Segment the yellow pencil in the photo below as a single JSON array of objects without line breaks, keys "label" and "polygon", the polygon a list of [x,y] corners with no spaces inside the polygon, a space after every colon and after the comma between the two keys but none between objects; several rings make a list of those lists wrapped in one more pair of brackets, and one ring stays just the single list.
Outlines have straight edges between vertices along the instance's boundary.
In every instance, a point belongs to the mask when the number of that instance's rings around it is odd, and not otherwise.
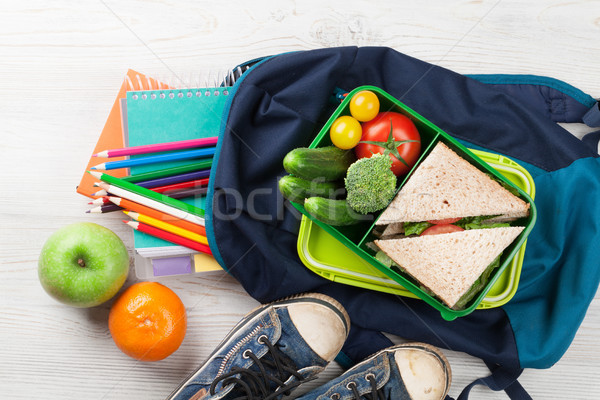
[{"label": "yellow pencil", "polygon": [[188,230],[165,222],[149,216],[135,212],[129,211],[122,211],[126,214],[132,218],[138,221],[154,227],[174,234],[191,240],[202,244],[209,245],[206,237]]}]

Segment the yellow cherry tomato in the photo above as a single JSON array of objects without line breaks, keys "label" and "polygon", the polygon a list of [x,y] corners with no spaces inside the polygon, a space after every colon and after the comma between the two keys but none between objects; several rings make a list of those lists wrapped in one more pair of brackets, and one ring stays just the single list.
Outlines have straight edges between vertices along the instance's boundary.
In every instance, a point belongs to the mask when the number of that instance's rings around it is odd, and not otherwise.
[{"label": "yellow cherry tomato", "polygon": [[379,100],[376,94],[371,91],[364,90],[355,94],[351,99],[349,106],[351,115],[359,121],[364,122],[369,121],[375,118],[379,112],[380,106]]},{"label": "yellow cherry tomato", "polygon": [[350,116],[341,116],[334,121],[330,128],[330,137],[333,144],[340,149],[350,149],[356,146],[360,140],[362,135],[362,128],[360,123],[354,118]]}]

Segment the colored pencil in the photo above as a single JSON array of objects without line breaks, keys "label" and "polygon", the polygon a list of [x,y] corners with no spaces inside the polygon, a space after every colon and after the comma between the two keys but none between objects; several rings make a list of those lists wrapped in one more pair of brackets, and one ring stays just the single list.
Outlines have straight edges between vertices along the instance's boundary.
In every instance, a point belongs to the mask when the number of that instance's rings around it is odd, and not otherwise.
[{"label": "colored pencil", "polygon": [[168,241],[178,245],[184,246],[203,253],[213,255],[208,246],[174,234],[154,227],[140,222],[132,221],[122,221],[134,229]]},{"label": "colored pencil", "polygon": [[186,229],[176,226],[155,218],[135,212],[129,211],[124,211],[124,213],[130,217],[135,220],[157,228],[194,241],[208,246],[207,238],[204,236]]},{"label": "colored pencil", "polygon": [[188,197],[206,196],[208,188],[206,187],[199,187],[197,188],[192,188],[175,190],[171,191],[163,192],[163,194],[172,198],[182,199]]},{"label": "colored pencil", "polygon": [[110,202],[107,196],[102,196],[90,202],[87,203],[90,205],[102,205],[110,203]]},{"label": "colored pencil", "polygon": [[[105,197],[110,195],[106,190],[102,189],[92,194],[92,196],[98,196]],[[94,186],[98,186],[98,183],[94,183]]]},{"label": "colored pencil", "polygon": [[136,185],[141,187],[150,188],[188,181],[193,180],[207,178],[210,174],[210,170],[199,170],[201,171],[189,172],[184,174],[154,179],[152,180],[137,182]]},{"label": "colored pencil", "polygon": [[208,138],[204,138],[185,140],[181,141],[155,144],[144,145],[118,149],[106,150],[93,155],[95,157],[107,157],[105,158],[144,154],[175,150],[179,150],[187,148],[204,147],[216,145],[218,137],[210,137]]},{"label": "colored pencil", "polygon": [[[135,184],[124,181],[121,179],[104,173],[93,171],[87,171],[95,177],[109,184],[103,186],[101,183],[99,186],[106,191],[118,196],[128,198],[131,200],[147,205],[149,204],[131,198],[132,195],[142,197],[153,201],[154,203],[163,204],[171,208],[179,209],[185,213],[195,217],[199,216],[204,217],[204,210],[176,199],[172,199],[159,193],[154,192],[149,189],[141,187]],[[113,192],[113,190],[120,189],[118,192]],[[204,219],[202,218],[202,225],[204,225]],[[121,195],[124,190],[125,196]],[[153,206],[149,206],[153,208],[158,208]]]},{"label": "colored pencil", "polygon": [[[190,187],[182,189],[174,189],[161,191],[157,192],[171,198],[176,199],[181,199],[187,197],[199,195],[206,195],[207,191],[207,186],[197,186],[195,187]],[[109,203],[108,197],[113,195],[102,189],[92,195],[102,196],[87,203],[93,205],[103,205]],[[95,182],[93,186],[100,186],[100,182]],[[172,187],[176,187],[176,185],[168,185],[164,188]],[[149,189],[156,192],[153,187]],[[204,180],[209,181],[206,177]]]},{"label": "colored pencil", "polygon": [[215,154],[215,150],[214,146],[209,148],[205,148],[180,152],[162,154],[145,157],[108,162],[102,163],[90,168],[93,170],[109,170],[123,168],[128,168],[134,166],[138,166],[158,163],[170,161],[185,160],[206,157],[210,157]]},{"label": "colored pencil", "polygon": [[[98,200],[99,197],[100,198],[104,198],[110,196],[112,196],[112,194],[103,189],[100,190],[92,194],[92,196],[97,196],[98,198],[96,199],[94,200]],[[93,186],[95,186],[99,187],[99,186],[101,182],[94,182]]]},{"label": "colored pencil", "polygon": [[[207,186],[199,186],[197,187],[192,187],[185,189],[174,189],[166,191],[161,192],[157,192],[174,199],[180,199],[193,196],[201,196],[206,195],[207,191]],[[92,195],[97,196],[102,196],[87,204],[94,205],[105,205],[109,201],[106,197],[113,195],[105,191],[107,190],[103,189],[99,191],[92,194]],[[100,183],[95,183],[96,187]],[[151,191],[155,191],[153,187]]]},{"label": "colored pencil", "polygon": [[[205,222],[203,218],[195,214],[178,209],[166,204],[140,195],[118,187],[111,186],[105,183],[100,184],[103,185],[110,186],[110,191],[116,195],[158,210],[178,218],[204,226]],[[164,196],[166,199],[170,199],[168,197]]]},{"label": "colored pencil", "polygon": [[152,188],[153,191],[161,193],[172,190],[184,189],[198,187],[203,187],[208,185],[209,178],[203,178],[205,179],[200,179],[183,182],[162,186]]},{"label": "colored pencil", "polygon": [[168,168],[131,175],[123,178],[122,179],[129,182],[134,183],[156,179],[171,176],[179,175],[190,172],[207,169],[210,169],[212,165],[213,159],[209,158],[196,162],[180,166]]},{"label": "colored pencil", "polygon": [[122,210],[122,208],[117,205],[110,203],[109,204],[105,204],[100,206],[98,206],[86,211],[86,213],[105,213]]},{"label": "colored pencil", "polygon": [[208,188],[204,187],[199,187],[201,188],[196,188],[186,189],[168,192],[162,193],[170,198],[177,199],[182,199],[192,197],[197,197],[206,196]]},{"label": "colored pencil", "polygon": [[169,214],[145,206],[127,199],[116,197],[109,197],[109,200],[113,203],[120,206],[125,209],[147,215],[156,219],[158,219],[202,235],[206,237],[206,232],[205,227],[185,220],[180,219]]},{"label": "colored pencil", "polygon": [[[163,193],[164,195],[174,199],[181,199],[189,197],[204,196],[207,192],[207,187],[201,187],[199,188],[195,188],[179,190],[168,192]],[[102,200],[106,199],[107,204],[98,202],[99,203],[89,202],[97,205],[97,206],[86,211],[86,213],[106,213],[123,210],[123,208],[110,202],[107,196],[103,196],[103,197],[95,200]]]}]

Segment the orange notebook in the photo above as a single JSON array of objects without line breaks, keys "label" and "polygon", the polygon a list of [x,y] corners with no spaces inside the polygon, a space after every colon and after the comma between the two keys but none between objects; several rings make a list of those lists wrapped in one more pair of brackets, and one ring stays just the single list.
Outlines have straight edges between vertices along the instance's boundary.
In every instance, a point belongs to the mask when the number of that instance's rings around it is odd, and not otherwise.
[{"label": "orange notebook", "polygon": [[[134,90],[147,90],[169,88],[168,86],[157,81],[140,73],[130,69],[128,70],[101,134],[92,154],[95,154],[101,151],[121,148],[125,147],[123,129],[121,110],[121,100],[126,98],[126,92]],[[92,194],[100,190],[92,184],[97,180],[86,172],[93,166],[103,162],[104,158],[91,157],[87,165],[80,182],[76,189],[78,193],[93,198]],[[127,169],[119,169],[111,172],[111,175],[122,177],[127,174]],[[110,161],[125,159],[125,157],[110,158]]]}]

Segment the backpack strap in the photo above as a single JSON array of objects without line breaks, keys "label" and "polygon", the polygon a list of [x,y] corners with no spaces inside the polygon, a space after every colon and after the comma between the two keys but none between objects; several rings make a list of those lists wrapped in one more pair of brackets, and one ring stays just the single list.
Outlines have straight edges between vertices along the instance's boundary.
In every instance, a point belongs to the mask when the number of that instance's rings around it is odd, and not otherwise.
[{"label": "backpack strap", "polygon": [[583,122],[587,125],[591,127],[600,127],[600,102],[596,102],[584,115],[582,119]]},{"label": "backpack strap", "polygon": [[[583,117],[583,122],[587,125],[591,127],[600,127],[600,102],[597,102],[594,106],[589,109],[587,113]],[[597,150],[600,142],[600,130],[586,134],[582,139],[583,143],[584,143],[593,149]]]},{"label": "backpack strap", "polygon": [[473,387],[477,385],[484,385],[494,391],[505,391],[511,400],[532,400],[531,396],[526,391],[517,380],[523,371],[523,369],[505,367],[503,366],[491,364],[486,362],[486,364],[492,373],[488,376],[484,378],[480,378],[474,381],[463,389],[457,400],[467,400],[470,392]]},{"label": "backpack strap", "polygon": [[[600,102],[579,89],[565,82],[549,77],[533,75],[480,74],[467,76],[483,83],[491,85],[517,99],[527,103],[528,107],[536,109],[556,123],[583,123],[590,127],[600,127]],[[583,142],[597,152],[600,139],[600,130],[586,134],[582,139]]]}]

